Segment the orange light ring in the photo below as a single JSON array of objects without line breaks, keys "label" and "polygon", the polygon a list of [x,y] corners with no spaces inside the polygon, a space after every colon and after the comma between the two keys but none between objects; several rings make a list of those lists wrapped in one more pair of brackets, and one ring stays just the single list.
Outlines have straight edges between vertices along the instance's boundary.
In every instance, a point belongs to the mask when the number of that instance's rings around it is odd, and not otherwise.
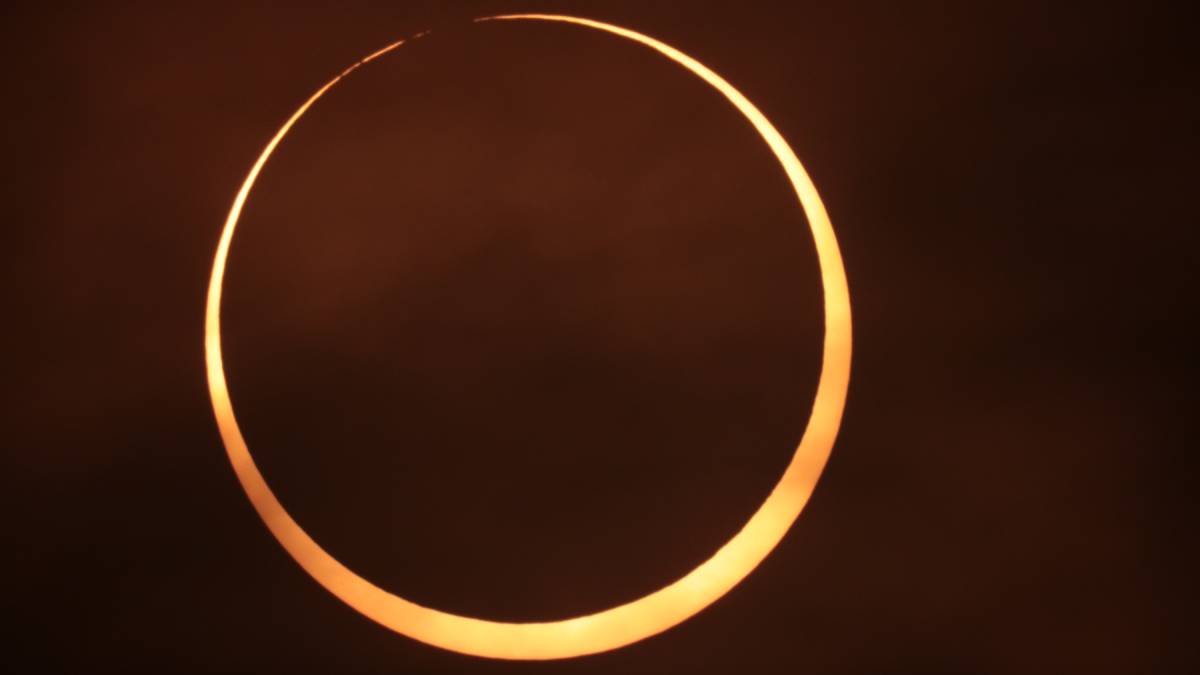
[{"label": "orange light ring", "polygon": [[325,551],[294,521],[274,495],[255,464],[235,419],[224,373],[220,335],[220,308],[224,273],[234,230],[250,190],[271,153],[296,121],[332,86],[363,64],[404,44],[400,40],[359,61],[314,93],[276,133],[252,167],[232,205],[216,251],[207,299],[205,343],[209,389],[217,423],[233,468],[256,511],[284,548],[317,582],[360,613],[401,634],[444,649],[490,658],[538,660],[574,657],[619,648],[676,626],[714,602],[747,576],[782,539],[807,502],[830,453],[840,423],[848,387],[851,355],[851,324],[849,294],[844,268],[832,226],[814,185],[786,141],[760,111],[728,82],[694,59],[661,42],[631,30],[591,20],[560,15],[526,14],[491,17],[479,20],[537,20],[563,22],[597,29],[638,42],[672,59],[717,89],[751,122],[779,160],[799,198],[814,239],[823,283],[825,327],[822,368],[808,426],[786,471],[769,496],[739,532],[707,560],[676,582],[631,602],[592,614],[553,622],[517,623],[490,621],[451,614],[412,603],[369,583]]}]

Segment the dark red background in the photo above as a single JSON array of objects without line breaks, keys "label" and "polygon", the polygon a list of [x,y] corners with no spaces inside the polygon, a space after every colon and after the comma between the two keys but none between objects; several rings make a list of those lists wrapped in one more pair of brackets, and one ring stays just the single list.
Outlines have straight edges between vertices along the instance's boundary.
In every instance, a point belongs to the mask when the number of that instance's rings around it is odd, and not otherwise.
[{"label": "dark red background", "polygon": [[[780,3],[390,3],[294,7],[240,4],[4,9],[10,81],[6,116],[10,372],[5,480],[12,662],[28,672],[1119,673],[1184,670],[1195,649],[1186,627],[1193,470],[1186,426],[1196,255],[1192,227],[1196,105],[1185,13],[1167,4],[1086,10],[1046,3],[805,5]],[[635,598],[680,576],[729,538],[767,494],[800,437],[818,372],[822,323],[818,271],[805,221],[775,160],[739,114],[702,82],[644,47],[562,24],[471,24],[472,17],[512,11],[559,11],[627,25],[682,49],[719,72],[759,105],[796,149],[825,199],[844,251],[855,313],[855,357],[845,425],[812,502],[777,551],[728,597],[669,633],[609,654],[547,665],[492,662],[439,651],[392,634],[347,608],[306,577],[262,527],[228,467],[207,400],[202,345],[204,300],[212,253],[231,199],[261,148],[303,98],[347,65],[396,38],[434,29],[343,81],[302,120],[269,163],[244,212],[226,281],[225,344],[231,391],[250,447],[284,504],[327,549],[372,581],[418,602],[490,619],[562,618]]]}]

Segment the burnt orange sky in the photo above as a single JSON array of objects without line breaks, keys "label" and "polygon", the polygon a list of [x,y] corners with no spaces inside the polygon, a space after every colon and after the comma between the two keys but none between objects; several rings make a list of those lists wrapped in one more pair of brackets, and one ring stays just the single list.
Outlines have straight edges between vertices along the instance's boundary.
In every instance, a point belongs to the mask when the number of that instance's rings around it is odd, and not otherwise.
[{"label": "burnt orange sky", "polygon": [[272,488],[313,537],[368,580],[423,604],[494,620],[558,619],[632,599],[680,576],[734,534],[779,477],[803,428],[819,368],[822,300],[811,238],[781,170],[749,125],[711,89],[659,56],[598,33],[547,25],[471,25],[469,18],[506,11],[560,11],[628,25],[696,55],[753,99],[788,139],[820,189],[840,238],[855,304],[855,359],[846,424],[812,502],[775,554],[725,599],[669,633],[611,654],[536,668],[558,672],[952,673],[1143,672],[1182,664],[1179,550],[1190,463],[1182,459],[1185,379],[1170,356],[1182,350],[1195,266],[1183,197],[1195,93],[1184,85],[1183,22],[1168,5],[1078,13],[1030,2],[948,10],[930,5],[829,8],[706,2],[680,7],[612,2],[364,4],[290,9],[255,5],[4,10],[9,60],[18,72],[4,137],[10,153],[7,283],[14,322],[5,482],[20,643],[29,649],[30,671],[289,672],[526,672],[530,666],[487,662],[433,650],[371,624],[312,583],[267,534],[235,484],[208,408],[203,366],[203,304],[209,264],[229,202],[260,148],[302,100],[341,69],[389,41],[432,27],[434,32],[356,73],[301,120],[264,171],[240,222],[225,291],[226,366],[243,430]]}]

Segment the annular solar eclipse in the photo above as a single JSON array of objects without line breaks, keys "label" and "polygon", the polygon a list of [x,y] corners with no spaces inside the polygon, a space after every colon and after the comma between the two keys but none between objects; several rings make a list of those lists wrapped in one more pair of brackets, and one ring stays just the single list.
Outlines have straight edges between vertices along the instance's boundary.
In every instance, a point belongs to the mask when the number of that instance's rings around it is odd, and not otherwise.
[{"label": "annular solar eclipse", "polygon": [[262,168],[294,123],[336,83],[364,64],[403,45],[403,40],[392,44],[359,61],[319,89],[286,121],[262,151],[238,192],[224,224],[212,268],[206,307],[205,348],[209,389],[218,427],[236,475],[258,514],[286,551],[320,584],[356,611],[396,632],[431,645],[466,654],[500,659],[539,660],[570,658],[619,648],[672,628],[707,607],[745,578],[779,543],[806,504],[830,454],[841,419],[849,381],[851,354],[851,322],[849,293],[842,260],[830,220],[815,187],[790,146],[770,122],[745,96],[709,68],[674,48],[632,30],[592,20],[560,15],[523,14],[491,17],[480,21],[512,20],[560,22],[607,32],[657,51],[708,83],[743,114],[772,150],[787,175],[808,220],[815,245],[823,287],[824,325],[823,359],[816,394],[807,427],[782,478],[740,531],[704,562],[673,583],[633,601],[592,614],[557,621],[520,623],[492,621],[452,614],[410,602],[368,582],[324,550],[281,505],[257,467],[237,423],[225,376],[221,345],[220,314],[223,282],[228,255],[240,213]]}]

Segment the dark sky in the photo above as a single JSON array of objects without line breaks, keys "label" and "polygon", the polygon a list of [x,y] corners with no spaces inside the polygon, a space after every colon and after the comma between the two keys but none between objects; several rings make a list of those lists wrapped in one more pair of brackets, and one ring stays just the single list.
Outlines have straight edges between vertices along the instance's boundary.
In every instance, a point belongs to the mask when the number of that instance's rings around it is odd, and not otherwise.
[{"label": "dark sky", "polygon": [[[332,673],[1174,673],[1197,666],[1190,585],[1195,511],[1191,372],[1197,265],[1194,193],[1198,98],[1183,2],[1080,10],[1071,3],[906,3],[390,2],[300,7],[245,3],[2,10],[9,96],[4,111],[8,378],[3,471],[10,660],[21,672]],[[488,619],[560,619],[634,599],[683,575],[733,535],[774,485],[803,430],[819,370],[822,318],[818,268],[806,222],[777,163],[746,121],[707,85],[650,50],[594,31],[552,24],[471,24],[472,17],[515,11],[557,11],[625,25],[682,49],[723,75],[759,106],[793,145],[824,198],[845,256],[854,310],[855,352],[847,412],[834,453],[809,506],[771,557],[723,600],[668,633],[606,655],[542,664],[496,662],[439,651],[386,631],[342,604],[305,575],[268,533],[239,488],[216,430],[204,380],[203,311],[211,257],[232,198],[267,139],[309,94],[346,66],[387,43],[432,27],[434,33],[356,71],[304,117],[268,164],[243,214],[227,274],[224,340],[232,397],[252,452],[284,504],[321,545],[369,580],[419,603]]]}]

